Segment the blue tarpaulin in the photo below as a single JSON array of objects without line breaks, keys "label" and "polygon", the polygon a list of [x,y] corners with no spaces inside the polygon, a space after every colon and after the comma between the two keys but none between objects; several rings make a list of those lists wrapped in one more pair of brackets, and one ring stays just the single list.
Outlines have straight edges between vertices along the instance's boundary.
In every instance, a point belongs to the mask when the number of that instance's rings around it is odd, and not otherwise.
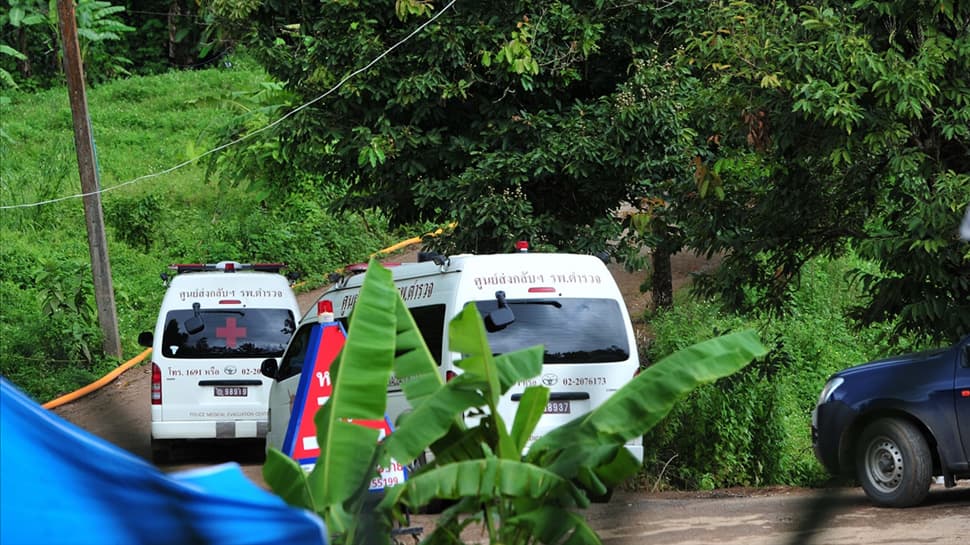
[{"label": "blue tarpaulin", "polygon": [[326,531],[320,518],[313,513],[288,506],[280,498],[258,487],[243,474],[238,464],[230,463],[168,475],[140,458],[48,412],[0,376],[0,544],[5,545],[171,545],[258,545],[326,545]]}]

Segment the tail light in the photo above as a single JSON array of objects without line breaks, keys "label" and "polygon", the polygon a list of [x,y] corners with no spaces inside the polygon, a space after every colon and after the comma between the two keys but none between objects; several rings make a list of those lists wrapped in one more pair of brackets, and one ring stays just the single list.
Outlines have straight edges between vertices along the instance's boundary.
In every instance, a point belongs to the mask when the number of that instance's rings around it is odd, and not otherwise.
[{"label": "tail light", "polygon": [[162,396],[161,373],[159,366],[154,362],[152,362],[151,391],[151,405],[161,405],[162,401]]}]

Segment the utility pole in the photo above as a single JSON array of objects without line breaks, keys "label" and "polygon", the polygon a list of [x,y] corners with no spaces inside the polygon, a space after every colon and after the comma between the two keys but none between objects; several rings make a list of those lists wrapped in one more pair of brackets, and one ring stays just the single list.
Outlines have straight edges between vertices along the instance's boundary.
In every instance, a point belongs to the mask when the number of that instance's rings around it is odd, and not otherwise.
[{"label": "utility pole", "polygon": [[104,337],[103,348],[106,354],[120,358],[122,355],[111,272],[104,226],[94,142],[88,113],[83,69],[77,33],[74,0],[57,0],[59,25],[64,49],[64,69],[66,74],[73,121],[76,148],[88,237],[98,318]]}]

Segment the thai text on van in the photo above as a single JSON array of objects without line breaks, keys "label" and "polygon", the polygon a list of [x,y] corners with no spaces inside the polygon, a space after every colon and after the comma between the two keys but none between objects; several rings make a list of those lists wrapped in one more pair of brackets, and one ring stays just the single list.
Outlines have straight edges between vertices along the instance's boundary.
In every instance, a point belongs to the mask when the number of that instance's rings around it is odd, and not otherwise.
[{"label": "thai text on van", "polygon": [[180,300],[184,302],[190,299],[203,299],[208,298],[215,299],[230,298],[237,297],[237,292],[239,297],[258,298],[284,298],[284,290],[261,289],[226,289],[221,287],[213,289],[204,289],[200,288],[189,290],[182,290],[178,292]]},{"label": "thai text on van", "polygon": [[[398,287],[398,291],[405,302],[431,298],[434,292],[435,286],[435,282],[422,282]],[[359,293],[355,293],[344,296],[341,300],[339,307],[339,315],[343,316],[349,314],[357,301]]]},{"label": "thai text on van", "polygon": [[480,290],[488,286],[501,286],[523,284],[535,285],[548,283],[563,284],[602,284],[602,277],[598,274],[572,271],[567,273],[531,273],[524,271],[520,273],[509,273],[499,272],[483,276],[477,276],[473,278],[474,285]]}]

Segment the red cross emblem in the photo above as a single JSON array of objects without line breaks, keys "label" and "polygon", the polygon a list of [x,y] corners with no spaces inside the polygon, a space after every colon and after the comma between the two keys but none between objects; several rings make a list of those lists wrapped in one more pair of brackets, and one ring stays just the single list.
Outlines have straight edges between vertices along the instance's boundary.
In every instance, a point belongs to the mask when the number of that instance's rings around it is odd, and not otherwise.
[{"label": "red cross emblem", "polygon": [[237,340],[245,336],[247,332],[247,328],[237,326],[237,322],[235,317],[227,318],[225,327],[216,327],[216,337],[226,339],[226,348],[237,348]]}]

